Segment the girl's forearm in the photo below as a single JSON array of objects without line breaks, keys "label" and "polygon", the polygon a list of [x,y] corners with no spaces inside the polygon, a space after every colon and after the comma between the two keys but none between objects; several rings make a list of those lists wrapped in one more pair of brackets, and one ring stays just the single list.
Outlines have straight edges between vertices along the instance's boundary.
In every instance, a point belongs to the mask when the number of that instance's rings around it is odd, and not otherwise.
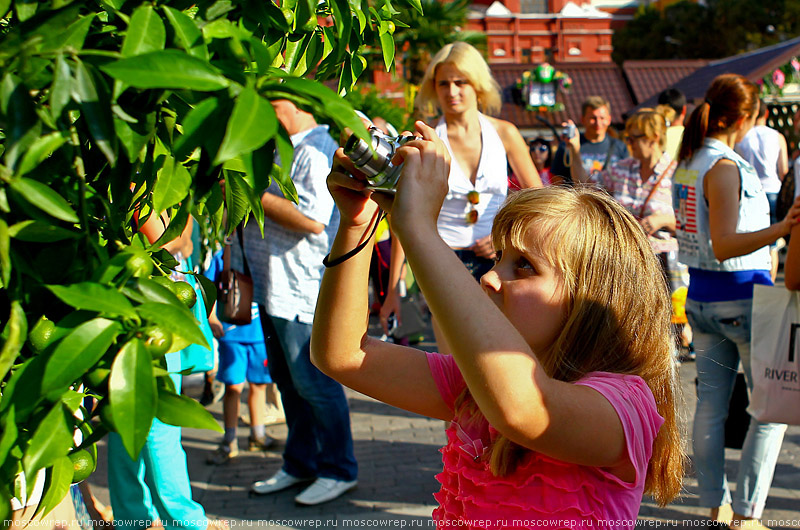
[{"label": "girl's forearm", "polygon": [[721,262],[732,258],[746,255],[756,251],[763,247],[775,242],[779,238],[787,234],[784,223],[776,223],[764,229],[754,232],[732,233],[723,235],[716,237],[712,236],[712,245],[715,257]]},{"label": "girl's forearm", "polygon": [[[342,263],[326,269],[321,283],[311,337],[311,360],[323,371],[330,374],[346,368],[359,359],[362,343],[366,335],[368,320],[368,276],[373,247],[372,237],[362,250]],[[358,226],[352,227],[340,225],[330,252],[330,259],[334,259],[345,254],[359,245],[368,234],[369,227]]]},{"label": "girl's forearm", "polygon": [[450,248],[435,234],[427,234],[423,231],[409,231],[402,242],[415,277],[451,349],[454,358],[476,403],[489,422],[503,432],[503,426],[511,426],[521,410],[527,415],[543,406],[541,385],[546,384],[547,378],[539,368],[538,362],[522,336],[476,282]]}]

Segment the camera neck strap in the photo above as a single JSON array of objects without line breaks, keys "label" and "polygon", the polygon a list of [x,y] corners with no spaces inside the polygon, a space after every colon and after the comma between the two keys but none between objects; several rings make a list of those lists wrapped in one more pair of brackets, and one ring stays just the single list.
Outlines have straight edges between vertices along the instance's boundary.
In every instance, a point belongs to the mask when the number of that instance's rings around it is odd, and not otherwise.
[{"label": "camera neck strap", "polygon": [[368,236],[358,245],[353,249],[342,255],[334,259],[330,259],[330,253],[323,258],[322,263],[327,269],[338,265],[349,259],[357,254],[367,246],[367,245],[372,239],[381,220],[385,217],[385,213],[381,210],[377,210],[376,215],[373,219],[374,223]]}]

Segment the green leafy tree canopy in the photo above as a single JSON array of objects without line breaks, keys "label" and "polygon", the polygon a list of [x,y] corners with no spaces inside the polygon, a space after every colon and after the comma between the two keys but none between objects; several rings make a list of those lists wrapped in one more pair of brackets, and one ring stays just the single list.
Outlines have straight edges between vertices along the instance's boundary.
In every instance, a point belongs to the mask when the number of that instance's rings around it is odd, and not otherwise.
[{"label": "green leafy tree canopy", "polygon": [[[175,425],[220,429],[211,416],[194,401],[176,395],[162,355],[194,343],[208,346],[192,313],[174,293],[165,277],[182,267],[162,246],[180,235],[192,217],[212,235],[229,233],[250,214],[263,223],[260,193],[275,180],[289,199],[297,199],[289,176],[293,150],[289,136],[279,124],[270,100],[288,99],[325,120],[367,135],[349,103],[319,81],[332,80],[341,95],[350,90],[366,66],[365,49],[374,42],[380,43],[386,66],[394,62],[393,20],[398,12],[389,0],[92,0],[0,1],[0,364],[0,521],[10,520],[10,498],[30,493],[38,470],[46,470],[45,490],[37,511],[45,514],[63,498],[73,477],[69,454],[90,447],[109,430],[117,431],[131,456],[139,453],[154,418]],[[163,224],[164,234],[152,244],[137,229],[150,217]],[[215,287],[199,275],[206,312],[214,305]],[[100,403],[93,412],[82,409],[83,397],[96,396]],[[399,0],[410,10],[421,10],[419,0]],[[72,438],[76,428],[85,434],[78,448]],[[274,164],[273,153],[279,153],[283,166]]]}]

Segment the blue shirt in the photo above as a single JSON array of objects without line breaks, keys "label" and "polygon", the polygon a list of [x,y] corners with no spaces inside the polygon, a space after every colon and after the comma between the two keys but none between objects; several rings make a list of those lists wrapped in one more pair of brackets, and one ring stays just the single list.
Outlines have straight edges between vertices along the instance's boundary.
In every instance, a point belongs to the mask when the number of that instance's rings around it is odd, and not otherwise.
[{"label": "blue shirt", "polygon": [[[222,324],[225,334],[217,340],[221,342],[252,343],[264,342],[263,332],[260,321],[258,306],[254,301],[251,310],[252,320],[250,324],[244,325],[239,325],[227,323],[223,321]],[[220,250],[214,255],[208,268],[203,274],[216,284],[223,267],[222,251]],[[236,251],[239,251],[238,243],[235,240],[232,246],[232,253],[234,245]]]}]

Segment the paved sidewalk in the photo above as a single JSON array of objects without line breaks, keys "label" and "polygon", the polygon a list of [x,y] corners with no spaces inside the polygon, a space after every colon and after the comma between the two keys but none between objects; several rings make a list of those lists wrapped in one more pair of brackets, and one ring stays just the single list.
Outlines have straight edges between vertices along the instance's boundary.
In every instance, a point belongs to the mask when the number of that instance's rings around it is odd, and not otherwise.
[{"label": "paved sidewalk", "polygon": [[[274,473],[281,465],[280,453],[286,433],[285,425],[269,426],[267,433],[279,440],[279,444],[264,453],[241,453],[239,458],[223,466],[205,465],[205,455],[216,447],[220,435],[209,431],[184,429],[183,439],[188,458],[194,498],[203,504],[210,518],[229,520],[232,526],[306,528],[337,526],[360,528],[381,526],[391,528],[413,527],[432,528],[430,516],[435,504],[432,494],[439,488],[433,476],[441,469],[440,448],[445,440],[443,421],[424,418],[383,404],[348,390],[356,455],[360,468],[358,488],[331,502],[317,507],[301,507],[294,504],[293,497],[300,491],[300,487],[262,497],[248,496],[249,485]],[[800,427],[790,427],[786,436],[763,521],[776,528],[800,528]],[[706,525],[706,509],[697,507],[696,482],[689,468],[683,498],[664,508],[660,508],[646,498],[640,512],[640,525],[694,528]],[[681,379],[686,403],[683,408],[686,426],[690,426],[694,408],[694,363],[687,363],[681,366]],[[90,479],[95,495],[103,502],[108,502],[106,471],[101,458],[101,467]],[[729,477],[733,484],[740,451],[728,450],[726,455]],[[246,447],[249,428],[241,424],[239,446]],[[209,408],[221,423],[221,402]],[[187,392],[196,398],[201,391],[197,385],[187,385]],[[433,350],[433,344],[423,343],[421,348]]]}]

